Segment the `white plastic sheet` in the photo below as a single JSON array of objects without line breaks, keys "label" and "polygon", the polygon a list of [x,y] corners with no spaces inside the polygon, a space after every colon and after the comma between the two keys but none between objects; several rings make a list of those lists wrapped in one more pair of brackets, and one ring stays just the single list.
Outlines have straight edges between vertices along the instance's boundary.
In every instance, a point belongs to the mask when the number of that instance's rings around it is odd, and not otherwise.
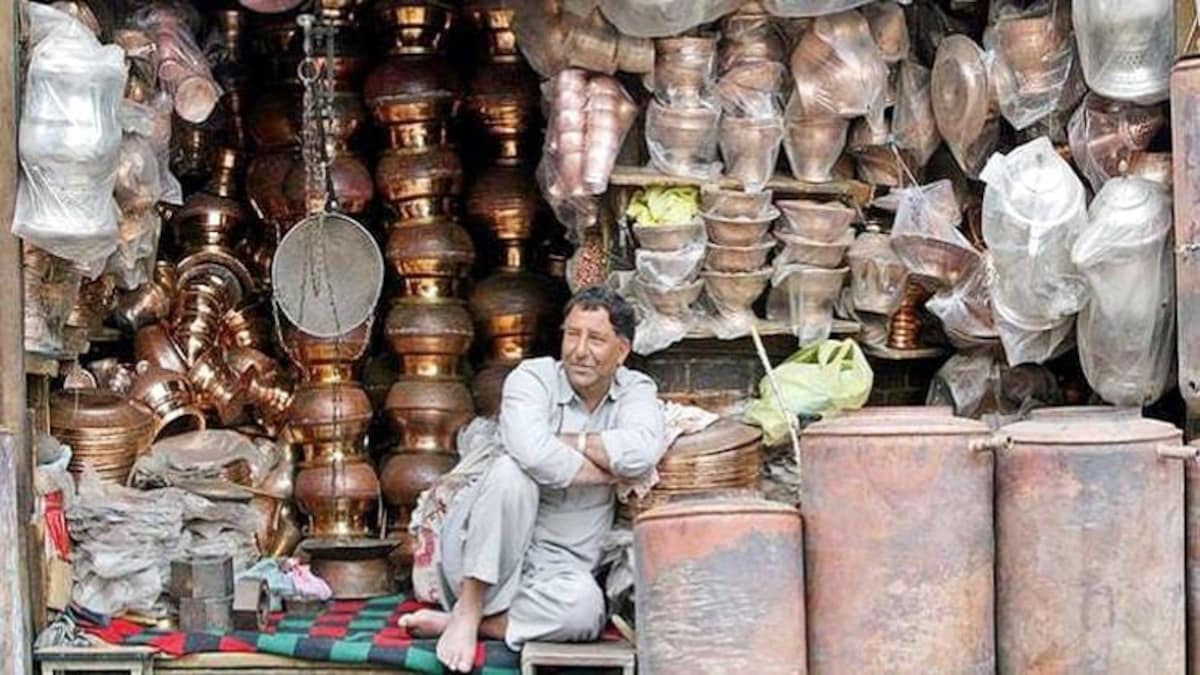
[{"label": "white plastic sheet", "polygon": [[1006,13],[992,24],[984,34],[983,44],[988,53],[989,78],[996,92],[1001,113],[1015,129],[1022,130],[1056,112],[1075,58],[1074,45],[1065,8],[1060,8],[1055,0],[1038,2],[1021,13]]},{"label": "white plastic sheet", "polygon": [[1072,4],[1073,20],[1084,76],[1089,86],[1095,91],[1109,98],[1147,104],[1161,102],[1168,97],[1169,76],[1175,55],[1175,31],[1174,0],[1139,0],[1132,2],[1121,0],[1074,0]]},{"label": "white plastic sheet", "polygon": [[588,4],[599,5],[605,15],[621,33],[635,37],[664,37],[683,33],[702,24],[710,23],[743,5],[743,0],[606,0],[600,3],[593,0],[583,0]]}]

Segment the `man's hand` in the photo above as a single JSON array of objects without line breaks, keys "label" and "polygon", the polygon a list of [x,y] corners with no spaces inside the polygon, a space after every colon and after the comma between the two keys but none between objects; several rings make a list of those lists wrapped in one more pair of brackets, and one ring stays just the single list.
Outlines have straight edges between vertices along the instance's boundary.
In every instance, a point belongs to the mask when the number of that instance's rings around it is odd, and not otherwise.
[{"label": "man's hand", "polygon": [[570,486],[587,486],[610,485],[615,484],[616,480],[612,474],[598,466],[585,457],[578,472],[571,482]]},{"label": "man's hand", "polygon": [[[611,461],[604,447],[601,435],[597,433],[587,433],[586,438],[586,443],[582,453],[586,459],[608,473],[612,473]],[[579,449],[579,434],[558,434],[559,440],[573,448]]]}]

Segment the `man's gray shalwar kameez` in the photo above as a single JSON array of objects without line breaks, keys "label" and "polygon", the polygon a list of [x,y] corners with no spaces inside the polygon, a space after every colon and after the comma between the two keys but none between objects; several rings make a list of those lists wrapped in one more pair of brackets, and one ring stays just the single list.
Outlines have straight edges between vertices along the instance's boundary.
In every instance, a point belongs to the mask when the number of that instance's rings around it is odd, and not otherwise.
[{"label": "man's gray shalwar kameez", "polygon": [[509,376],[504,384],[499,426],[506,454],[498,457],[483,476],[453,504],[443,525],[440,539],[442,602],[450,610],[466,577],[490,584],[483,611],[486,616],[508,611],[507,644],[515,650],[528,640],[577,641],[596,639],[606,622],[604,595],[592,576],[601,554],[601,545],[614,520],[614,489],[610,486],[568,486],[586,460],[576,449],[558,440],[557,434],[600,433],[616,478],[637,478],[651,470],[663,452],[664,422],[654,382],[643,374],[620,367],[608,394],[591,414],[571,386],[561,363],[548,357],[524,361]]}]

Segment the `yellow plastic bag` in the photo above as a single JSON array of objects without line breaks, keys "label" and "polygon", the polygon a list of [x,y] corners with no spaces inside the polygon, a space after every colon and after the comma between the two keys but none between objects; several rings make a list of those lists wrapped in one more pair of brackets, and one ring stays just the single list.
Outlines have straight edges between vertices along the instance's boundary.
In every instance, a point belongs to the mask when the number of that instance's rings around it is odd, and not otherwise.
[{"label": "yellow plastic bag", "polygon": [[[873,371],[856,341],[847,339],[842,341],[828,340],[804,347],[773,369],[783,400],[783,407],[793,415],[825,416],[838,411],[861,408],[867,401],[873,385]],[[769,381],[765,376],[759,383],[758,396],[746,410],[745,420],[762,428],[766,445],[776,445],[789,440],[788,421],[781,411]]]}]

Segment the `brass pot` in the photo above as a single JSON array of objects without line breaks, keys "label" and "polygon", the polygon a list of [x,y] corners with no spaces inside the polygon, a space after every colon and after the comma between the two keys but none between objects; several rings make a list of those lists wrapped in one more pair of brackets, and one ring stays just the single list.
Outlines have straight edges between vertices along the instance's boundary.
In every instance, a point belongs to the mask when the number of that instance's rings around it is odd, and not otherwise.
[{"label": "brass pot", "polygon": [[833,179],[833,170],[846,144],[849,120],[833,116],[812,118],[785,118],[784,145],[793,176],[798,180],[810,182],[826,182]]},{"label": "brass pot", "polygon": [[169,317],[171,308],[171,298],[167,290],[158,284],[152,282],[143,284],[136,289],[119,295],[114,312],[114,318],[119,324],[135,332],[145,326],[163,321]]},{"label": "brass pot", "polygon": [[453,468],[458,461],[456,457],[440,453],[414,452],[388,453],[383,460],[380,477],[383,499],[388,506],[404,506],[410,508],[414,506],[420,493],[430,488],[437,479]]},{"label": "brass pot", "polygon": [[243,226],[249,219],[249,215],[238,199],[218,195],[206,192],[196,192],[189,196],[182,207],[175,215],[171,222],[177,240],[186,251],[193,251],[208,246],[229,247],[239,238]]},{"label": "brass pot", "polygon": [[289,80],[271,87],[256,99],[248,114],[249,130],[257,148],[264,150],[272,150],[296,146],[300,143],[301,135],[302,90],[297,81]]},{"label": "brass pot", "polygon": [[363,91],[363,97],[372,116],[378,124],[384,125],[439,118],[431,115],[430,110],[444,111],[452,115],[461,90],[457,75],[444,58],[429,56],[389,56],[367,76]]},{"label": "brass pot", "polygon": [[310,537],[342,537],[367,536],[370,532],[369,517],[377,511],[380,486],[374,468],[364,459],[331,465],[298,470],[295,481],[295,499],[300,508],[310,519],[304,533]]},{"label": "brass pot", "polygon": [[[287,352],[297,366],[310,374],[345,375],[348,380],[354,363],[364,355],[369,344],[372,322],[366,322],[345,334],[334,338],[319,338],[303,332],[289,326],[284,329],[284,345]],[[339,370],[325,372],[322,367],[335,367]]]},{"label": "brass pot", "polygon": [[414,224],[391,225],[385,253],[390,266],[404,281],[406,293],[411,296],[452,298],[457,297],[462,279],[466,277],[475,259],[475,251],[470,235],[459,225],[451,220],[436,219]]},{"label": "brass pot", "polygon": [[483,227],[501,242],[510,241],[519,242],[528,240],[532,236],[534,224],[540,202],[540,196],[537,185],[533,177],[519,167],[493,166],[485,170],[472,186],[466,202],[467,216]]},{"label": "brass pot", "polygon": [[227,311],[224,316],[218,337],[219,345],[226,349],[239,348],[249,348],[262,351],[267,349],[271,342],[270,334],[271,324],[270,318],[261,313],[253,305]]},{"label": "brass pot", "polygon": [[654,99],[648,106],[646,116],[646,139],[651,148],[651,157],[655,167],[667,174],[689,176],[702,170],[716,159],[719,130],[720,107],[704,103],[688,107],[665,106]]},{"label": "brass pot", "polygon": [[486,363],[511,363],[532,356],[542,342],[555,310],[552,292],[546,278],[512,265],[507,265],[477,284],[470,295],[469,305],[476,324],[476,334],[482,337],[490,347]]},{"label": "brass pot", "polygon": [[220,349],[211,349],[197,358],[186,376],[193,386],[197,402],[202,409],[214,413],[224,426],[231,426],[240,419],[247,402],[245,395],[247,380],[244,376],[240,378],[232,372],[221,357]]},{"label": "brass pot", "polygon": [[413,105],[413,115],[422,114],[427,107],[436,116],[432,118],[424,118],[388,123],[384,130],[386,134],[386,147],[395,149],[412,151],[427,150],[450,145],[450,133],[449,126],[452,121],[450,104],[445,101],[435,101],[427,104]]},{"label": "brass pot", "polygon": [[697,100],[704,90],[713,80],[716,61],[717,37],[714,33],[704,35],[661,38],[655,40],[655,59],[653,77],[655,91],[667,101]]},{"label": "brass pot", "polygon": [[429,149],[416,151],[393,148],[386,150],[379,160],[374,175],[376,187],[380,196],[391,208],[400,220],[409,220],[426,218],[436,215],[453,215],[456,210],[456,200],[463,192],[463,168],[457,153],[449,146],[438,146]]},{"label": "brass pot", "polygon": [[443,40],[451,28],[456,9],[450,4],[433,0],[423,0],[419,2],[411,0],[384,0],[373,3],[376,18],[386,25],[391,35],[391,41],[388,48],[390,54],[431,54],[439,52],[443,47]]},{"label": "brass pot", "polygon": [[146,361],[161,368],[185,375],[188,369],[183,356],[167,331],[166,324],[159,323],[146,326],[138,330],[134,339],[134,358],[139,361]]},{"label": "brass pot", "polygon": [[[285,181],[294,166],[301,164],[299,156],[294,148],[257,154],[248,167],[246,175],[246,189],[248,201],[258,217],[270,226],[286,229],[305,215],[305,209],[298,209],[294,203],[289,200],[284,190]],[[275,235],[268,229],[268,236],[273,240]]]},{"label": "brass pot", "polygon": [[[331,160],[328,169],[330,182],[341,213],[353,216],[362,215],[370,205],[374,195],[374,186],[371,174],[363,160],[357,155],[349,151],[343,143],[337,143],[328,149],[328,154]],[[307,200],[307,172],[302,162],[293,164],[284,182],[284,194],[289,203],[289,210],[293,212],[304,212]]]},{"label": "brass pot", "polygon": [[125,397],[106,390],[92,389],[59,390],[51,394],[49,405],[50,432],[62,442],[70,445],[73,453],[68,469],[78,477],[84,464],[92,465],[102,480],[124,484],[137,457],[149,450],[155,432],[155,423],[152,415],[133,406]]},{"label": "brass pot", "polygon": [[324,383],[310,383],[302,385],[296,390],[289,410],[284,434],[289,443],[299,444],[338,443],[361,443],[371,422],[372,410],[369,398],[360,385],[354,382]]},{"label": "brass pot", "polygon": [[384,406],[389,422],[399,437],[398,449],[422,452],[439,452],[454,455],[456,451],[456,435],[459,428],[467,423],[474,415],[474,407],[470,392],[460,379],[444,377],[432,378],[402,376],[391,388]]},{"label": "brass pot", "polygon": [[367,456],[360,439],[339,441],[306,443],[297,446],[299,453],[297,465],[300,469],[312,468],[332,465],[362,459]]},{"label": "brass pot", "polygon": [[202,412],[193,405],[193,398],[190,381],[183,374],[162,368],[143,361],[137,365],[136,376],[128,393],[128,397],[132,403],[153,415],[155,419],[154,440],[186,431],[203,431],[206,427],[206,421]]},{"label": "brass pot", "polygon": [[417,297],[398,297],[393,303],[385,324],[385,334],[392,349],[401,359],[405,374],[428,377],[458,375],[460,361],[470,348],[474,333],[472,319],[463,302],[455,299]]}]

